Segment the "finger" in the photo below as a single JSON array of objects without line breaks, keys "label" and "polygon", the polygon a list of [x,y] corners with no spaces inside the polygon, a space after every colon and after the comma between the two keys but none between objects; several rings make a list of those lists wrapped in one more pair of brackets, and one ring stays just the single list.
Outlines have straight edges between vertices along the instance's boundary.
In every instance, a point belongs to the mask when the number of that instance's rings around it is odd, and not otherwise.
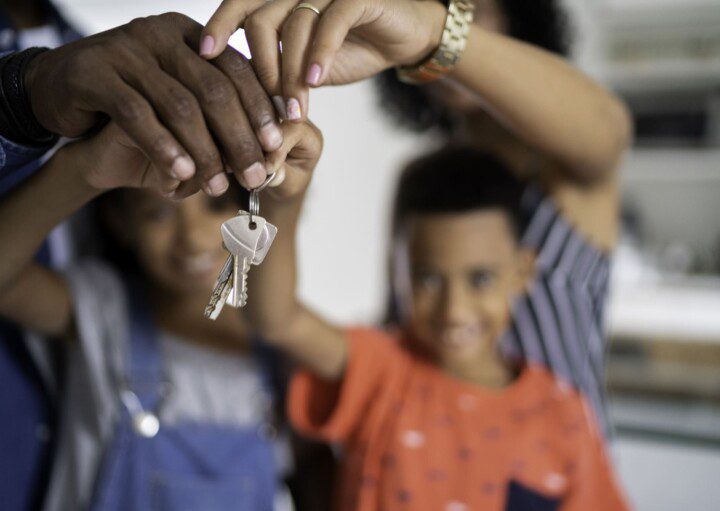
[{"label": "finger", "polygon": [[361,22],[364,12],[362,2],[337,0],[326,9],[317,25],[314,39],[307,57],[307,63],[305,79],[307,84],[314,87],[320,86],[328,77],[336,56],[346,39],[350,30]]},{"label": "finger", "polygon": [[195,97],[185,86],[157,67],[149,67],[145,73],[138,73],[126,77],[127,81],[141,92],[151,103],[160,119],[186,149],[193,160],[198,174],[202,179],[203,190],[210,196],[220,196],[225,190],[222,180],[213,178],[224,171],[222,159],[214,141],[211,136],[199,104]]},{"label": "finger", "polygon": [[190,179],[195,173],[195,164],[183,147],[175,138],[171,132],[160,123],[151,105],[146,101],[144,97],[115,74],[106,87],[114,91],[112,95],[91,95],[87,98],[90,104],[96,104],[98,111],[106,112],[123,130],[146,156],[166,180],[175,180],[179,181]]},{"label": "finger", "polygon": [[319,130],[309,121],[302,123],[284,123],[283,126],[284,137],[282,146],[277,150],[267,155],[267,165],[270,172],[278,172],[283,166],[288,159],[316,160],[322,151],[323,140]]},{"label": "finger", "polygon": [[212,59],[218,57],[227,46],[228,41],[235,31],[244,24],[246,17],[258,8],[265,4],[265,0],[224,0],[212,16],[202,31],[200,39],[199,54],[206,59]]},{"label": "finger", "polygon": [[[234,84],[224,73],[211,64],[198,58],[187,46],[179,45],[171,57],[161,56],[163,67],[172,75],[177,77],[195,96],[199,103],[209,128],[220,148],[225,162],[232,170],[243,186],[250,187],[258,186],[265,180],[265,158],[259,141],[242,107],[238,93]],[[207,182],[213,175],[199,175],[201,182]]]},{"label": "finger", "polygon": [[238,94],[245,113],[264,151],[272,151],[278,148],[282,142],[282,134],[275,109],[265,90],[259,81],[252,67],[243,55],[231,49],[226,49],[213,63],[229,78]]},{"label": "finger", "polygon": [[181,183],[177,188],[170,197],[175,200],[181,200],[191,196],[198,192],[200,189],[199,183],[195,180],[192,180]]},{"label": "finger", "polygon": [[269,188],[274,188],[278,187],[283,184],[286,176],[286,172],[284,163],[279,169],[275,171],[272,180],[268,184]]},{"label": "finger", "polygon": [[256,10],[248,16],[244,25],[245,34],[251,54],[252,63],[258,77],[267,92],[273,97],[278,96],[282,102],[280,80],[280,42],[279,33],[284,22],[296,4],[296,0],[276,0]]},{"label": "finger", "polygon": [[[319,16],[315,11],[305,8],[295,9],[288,18],[282,28],[282,43],[283,47],[282,60],[282,84],[283,94],[286,102],[287,116],[288,120],[297,121],[303,120],[307,117],[308,109],[308,86],[306,82],[305,73],[307,58],[314,35]],[[312,4],[320,10],[328,4],[327,0],[314,0]]]}]

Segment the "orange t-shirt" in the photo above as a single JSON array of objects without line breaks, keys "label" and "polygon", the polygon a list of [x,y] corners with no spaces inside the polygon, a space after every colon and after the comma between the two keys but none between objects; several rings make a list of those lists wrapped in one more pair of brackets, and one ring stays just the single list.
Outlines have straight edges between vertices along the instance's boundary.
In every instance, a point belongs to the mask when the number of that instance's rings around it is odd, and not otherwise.
[{"label": "orange t-shirt", "polygon": [[539,367],[526,368],[515,382],[503,389],[490,389],[456,379],[403,348],[401,343],[381,331],[355,330],[348,332],[348,363],[341,383],[330,383],[305,372],[298,373],[291,383],[288,406],[291,421],[301,432],[345,447],[339,491],[339,508],[344,510],[483,511],[549,510],[612,511],[629,509],[615,479],[589,407],[574,389],[557,381],[549,372]]}]

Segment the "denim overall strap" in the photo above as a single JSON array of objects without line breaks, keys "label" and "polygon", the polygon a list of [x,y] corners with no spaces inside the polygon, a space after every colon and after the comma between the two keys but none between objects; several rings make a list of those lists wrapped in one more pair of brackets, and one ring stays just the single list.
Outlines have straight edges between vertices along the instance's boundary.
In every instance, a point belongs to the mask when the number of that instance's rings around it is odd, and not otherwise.
[{"label": "denim overall strap", "polygon": [[166,382],[163,372],[162,356],[157,332],[147,300],[144,288],[138,282],[132,282],[128,287],[128,305],[130,314],[129,335],[124,372],[125,384],[139,399],[143,409],[147,411],[155,411],[161,403]]}]

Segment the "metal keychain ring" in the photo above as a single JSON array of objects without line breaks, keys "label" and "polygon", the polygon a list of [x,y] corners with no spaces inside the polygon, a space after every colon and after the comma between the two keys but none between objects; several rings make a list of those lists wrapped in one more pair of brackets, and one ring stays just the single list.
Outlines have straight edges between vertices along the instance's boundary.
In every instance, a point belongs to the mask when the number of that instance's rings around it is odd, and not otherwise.
[{"label": "metal keychain ring", "polygon": [[252,224],[254,216],[259,216],[259,193],[263,191],[270,183],[276,175],[275,171],[267,176],[264,182],[259,186],[255,188],[250,191],[249,203],[249,207],[250,221]]}]

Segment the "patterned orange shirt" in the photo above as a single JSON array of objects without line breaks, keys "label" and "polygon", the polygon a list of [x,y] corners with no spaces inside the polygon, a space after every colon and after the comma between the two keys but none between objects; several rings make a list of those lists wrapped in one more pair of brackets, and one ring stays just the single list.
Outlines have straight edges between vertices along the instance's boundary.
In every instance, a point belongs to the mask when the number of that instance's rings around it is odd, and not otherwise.
[{"label": "patterned orange shirt", "polygon": [[511,385],[503,389],[491,389],[455,379],[403,347],[400,341],[376,330],[355,330],[348,332],[349,360],[341,383],[331,383],[301,371],[291,382],[288,405],[290,418],[296,428],[313,437],[340,444],[345,449],[338,498],[339,509],[358,510],[517,511],[521,510],[612,511],[629,509],[617,484],[589,405],[571,386],[562,383],[540,366],[526,368]]}]

